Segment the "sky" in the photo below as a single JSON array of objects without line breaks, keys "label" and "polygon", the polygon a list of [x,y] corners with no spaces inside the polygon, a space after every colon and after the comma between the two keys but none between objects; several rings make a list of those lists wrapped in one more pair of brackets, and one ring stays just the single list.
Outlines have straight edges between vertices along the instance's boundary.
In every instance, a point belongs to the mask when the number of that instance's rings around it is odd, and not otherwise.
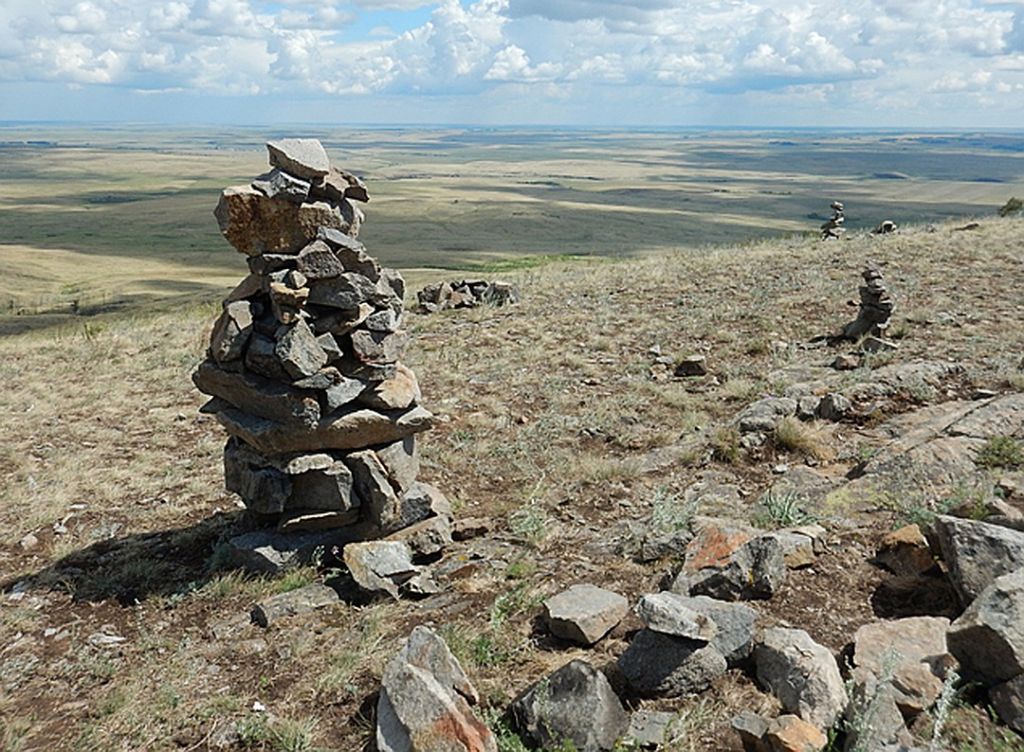
[{"label": "sky", "polygon": [[319,0],[0,0],[0,121],[53,120],[255,125],[279,123],[636,126],[776,126],[969,128],[1024,127],[1024,0],[853,0],[837,1],[691,0]]}]

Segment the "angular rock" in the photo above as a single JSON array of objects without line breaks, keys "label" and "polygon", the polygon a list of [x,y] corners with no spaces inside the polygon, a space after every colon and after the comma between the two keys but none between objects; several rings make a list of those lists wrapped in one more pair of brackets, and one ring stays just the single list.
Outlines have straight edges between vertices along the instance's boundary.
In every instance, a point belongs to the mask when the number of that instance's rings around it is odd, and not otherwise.
[{"label": "angular rock", "polygon": [[757,714],[745,710],[731,719],[730,726],[739,736],[745,752],[770,752],[767,742],[764,738],[769,726],[769,722]]},{"label": "angular rock", "polygon": [[716,633],[710,642],[726,659],[731,668],[743,663],[749,658],[753,649],[755,627],[758,615],[755,610],[743,604],[722,601],[702,595],[689,597],[677,594],[681,603],[689,609],[710,619],[716,625]]},{"label": "angular rock", "polygon": [[978,682],[987,687],[1006,682],[1024,673],[1024,567],[1012,573],[1000,576],[981,592],[962,615],[951,624],[947,637],[950,652],[960,661],[962,675],[968,680]]},{"label": "angular rock", "polygon": [[409,490],[415,482],[419,472],[420,463],[415,436],[409,436],[403,439],[375,449],[376,456],[383,466],[389,480],[397,493],[402,494]]},{"label": "angular rock", "polygon": [[301,318],[301,312],[309,293],[307,288],[293,289],[284,283],[272,282],[269,286],[269,295],[271,303],[271,310],[276,320],[283,324],[291,324]]},{"label": "angular rock", "polygon": [[707,615],[692,609],[687,605],[688,598],[669,592],[643,595],[636,607],[636,613],[648,629],[663,634],[706,642],[711,641],[717,633],[717,626]]},{"label": "angular rock", "polygon": [[658,633],[648,629],[637,632],[628,647],[618,659],[618,667],[632,689],[642,695],[676,696],[703,691],[708,688],[713,680],[727,671],[727,661],[716,648],[704,642],[684,639]]},{"label": "angular rock", "polygon": [[828,738],[819,728],[793,715],[783,715],[769,721],[763,738],[771,752],[820,752],[825,749],[828,744]]},{"label": "angular rock", "polygon": [[228,559],[232,565],[252,572],[274,574],[310,563],[317,551],[330,550],[333,546],[346,544],[349,532],[343,529],[299,534],[261,530],[230,538],[227,545]]},{"label": "angular rock", "polygon": [[347,544],[343,550],[344,563],[356,584],[366,591],[373,593],[386,593],[397,599],[399,595],[399,586],[415,575],[418,570],[411,560],[412,553],[408,545],[400,541],[370,541]]},{"label": "angular rock", "polygon": [[294,176],[308,180],[316,180],[327,175],[331,167],[328,155],[321,144],[317,139],[305,138],[290,138],[266,142],[270,164]]},{"label": "angular rock", "polygon": [[322,392],[328,413],[353,402],[357,399],[366,387],[361,381],[345,377],[335,367],[325,367],[313,375],[294,382],[293,387],[300,389],[305,389]]},{"label": "angular rock", "polygon": [[333,334],[325,332],[316,337],[317,342],[328,356],[328,363],[341,358],[343,353]]},{"label": "angular rock", "polygon": [[[349,333],[364,322],[374,312],[374,307],[367,303],[361,303],[357,308],[349,310],[321,309],[313,323],[315,327],[314,331],[319,334],[327,333],[333,335],[337,344],[337,339]],[[342,356],[338,355],[334,360]]]},{"label": "angular rock", "polygon": [[949,568],[949,576],[963,604],[967,605],[998,577],[1024,567],[1024,533],[988,523],[945,516],[940,516],[934,526],[944,560]]},{"label": "angular rock", "polygon": [[395,300],[397,300],[399,306],[398,310],[401,310],[406,290],[405,280],[397,269],[382,267],[381,272],[381,282],[386,284]]},{"label": "angular rock", "polygon": [[296,177],[275,167],[269,172],[254,179],[251,185],[269,198],[278,197],[294,203],[302,203],[307,199],[310,189],[310,182]]},{"label": "angular rock", "polygon": [[637,748],[657,750],[667,748],[671,742],[673,724],[679,718],[678,714],[669,712],[644,709],[638,709],[631,714],[629,725],[624,737],[625,742]]},{"label": "angular rock", "polygon": [[243,300],[239,300],[227,304],[214,326],[210,337],[210,354],[213,359],[222,363],[236,360],[242,357],[253,329],[253,308],[250,302]]},{"label": "angular rock", "polygon": [[279,333],[276,338],[275,355],[289,375],[294,379],[300,379],[314,375],[327,363],[327,355],[320,346],[306,322],[300,319]]},{"label": "angular rock", "polygon": [[314,194],[335,201],[339,201],[344,198],[348,198],[363,202],[369,201],[369,196],[365,185],[359,178],[333,166],[329,170],[328,175],[324,177],[322,182],[314,187]]},{"label": "angular rock", "polygon": [[821,728],[831,728],[845,709],[848,698],[834,657],[825,647],[813,641],[806,631],[798,629],[772,628],[765,631],[754,650],[757,680],[778,698],[784,709]]},{"label": "angular rock", "polygon": [[259,334],[253,334],[246,352],[244,361],[247,368],[255,373],[273,380],[288,382],[292,379],[276,355],[276,343],[272,338]]},{"label": "angular rock", "polygon": [[402,518],[400,501],[388,478],[386,470],[373,450],[364,450],[350,453],[345,460],[352,473],[356,492],[362,501],[364,518],[382,531],[389,532],[402,527]]},{"label": "angular rock", "polygon": [[910,740],[910,736],[896,702],[896,694],[891,684],[862,669],[852,671],[852,687],[849,703],[845,712],[845,727],[847,732],[844,748],[847,752],[858,750],[881,750],[890,745]]},{"label": "angular rock", "polygon": [[850,400],[841,394],[837,393],[828,393],[821,400],[818,405],[817,412],[818,417],[828,421],[839,421],[851,413],[853,406]]},{"label": "angular rock", "polygon": [[239,495],[248,509],[261,514],[276,514],[282,512],[292,492],[291,478],[285,473],[275,468],[263,465],[255,454],[235,440],[229,439],[225,447],[224,454],[225,487],[229,491]]},{"label": "angular rock", "polygon": [[319,227],[335,228],[343,231],[350,226],[336,208],[325,202],[309,202],[298,204],[278,198],[269,198],[252,186],[236,186],[224,189],[215,212],[221,232],[232,246],[249,256],[264,254],[294,253],[315,238]]},{"label": "angular rock", "polygon": [[762,432],[768,432],[773,431],[776,425],[785,417],[795,415],[798,405],[797,400],[787,397],[768,397],[755,402],[747,407],[736,416],[735,421],[741,433]]},{"label": "angular rock", "polygon": [[898,576],[916,576],[932,568],[935,562],[929,545],[917,524],[911,524],[885,535],[881,540],[874,559]]},{"label": "angular rock", "polygon": [[392,377],[376,383],[365,390],[360,397],[360,402],[370,407],[384,410],[405,409],[420,401],[421,394],[418,382],[413,371],[400,363],[396,363],[395,372]]},{"label": "angular rock", "polygon": [[278,620],[291,616],[308,613],[340,601],[337,592],[328,586],[318,583],[313,583],[297,589],[273,595],[256,605],[251,612],[252,621],[265,629]]},{"label": "angular rock", "polygon": [[688,544],[683,566],[672,589],[676,592],[687,592],[692,595],[706,595],[722,600],[738,600],[770,597],[784,582],[786,569],[784,551],[778,540],[768,535],[743,540],[743,533],[732,533],[721,526],[708,525]]},{"label": "angular rock", "polygon": [[[345,272],[335,277],[313,280],[310,284],[310,292],[309,303],[352,312],[361,311],[360,306],[364,304],[374,305],[382,300],[376,284],[363,275],[352,272]],[[335,329],[330,329],[333,333],[339,334]]]},{"label": "angular rock", "polygon": [[409,525],[432,516],[451,516],[452,512],[450,503],[441,491],[428,483],[417,481],[410,486],[399,498],[400,518],[400,525]]},{"label": "angular rock", "polygon": [[397,363],[402,357],[409,338],[405,330],[391,333],[373,332],[366,330],[356,330],[351,333],[352,350],[357,360],[362,363]]},{"label": "angular rock", "polygon": [[904,717],[909,719],[931,708],[942,693],[944,681],[935,674],[933,668],[928,663],[905,663],[895,668],[891,682],[894,693],[894,701]]},{"label": "angular rock", "polygon": [[406,526],[387,536],[384,540],[404,542],[408,546],[417,560],[432,557],[440,553],[452,543],[452,521],[449,515],[440,515],[431,517],[411,525]]},{"label": "angular rock", "polygon": [[406,411],[386,414],[367,409],[343,409],[321,419],[317,428],[300,432],[287,425],[249,415],[234,409],[223,410],[217,414],[218,420],[232,436],[236,436],[265,454],[317,451],[336,449],[345,450],[370,445],[390,443],[430,428],[433,422],[433,415],[419,405]]},{"label": "angular rock", "polygon": [[366,252],[365,246],[353,237],[329,228],[324,228],[318,235],[319,239],[327,243],[332,249],[345,271],[356,273],[375,283],[381,279],[382,271],[378,262]]},{"label": "angular rock", "polygon": [[292,476],[292,492],[286,505],[286,510],[346,512],[359,507],[359,499],[353,496],[353,475],[342,461],[335,461],[328,468],[316,469]]},{"label": "angular rock", "polygon": [[557,637],[586,646],[593,645],[615,627],[628,612],[628,602],[623,596],[590,584],[577,584],[543,601],[543,618],[550,632]]},{"label": "angular rock", "polygon": [[417,626],[400,652],[385,668],[377,706],[376,749],[380,752],[497,752],[497,743],[492,733],[474,714],[471,707],[479,702],[478,693],[466,676],[461,666],[442,639],[427,627]]},{"label": "angular rock", "polygon": [[578,752],[611,752],[629,725],[629,717],[604,675],[582,660],[573,660],[533,686],[513,702],[511,712],[516,728],[534,744],[544,748],[563,746],[568,740]]},{"label": "angular rock", "polygon": [[318,239],[303,248],[296,258],[296,269],[310,280],[330,279],[339,276],[345,272],[344,266],[327,243]]},{"label": "angular rock", "polygon": [[365,328],[371,331],[385,333],[391,333],[398,330],[401,322],[401,317],[393,310],[389,308],[377,311],[368,317],[365,322]]},{"label": "angular rock", "polygon": [[683,358],[676,366],[674,370],[674,375],[680,377],[698,377],[707,375],[706,357],[702,355],[691,355]]},{"label": "angular rock", "polygon": [[320,419],[320,406],[315,399],[283,384],[248,373],[237,373],[224,370],[210,360],[206,360],[192,374],[193,382],[201,392],[222,399],[237,408],[253,415],[286,424],[315,427]]},{"label": "angular rock", "polygon": [[863,668],[878,677],[891,673],[898,667],[907,664],[925,663],[930,667],[935,667],[936,676],[943,675],[950,659],[946,638],[950,623],[946,617],[912,617],[876,622],[861,626],[854,635],[854,662],[857,667]]},{"label": "angular rock", "polygon": [[507,282],[493,281],[486,287],[480,295],[481,301],[486,304],[497,307],[518,303],[521,298],[519,290],[513,285]]},{"label": "angular rock", "polygon": [[1024,735],[1024,673],[1009,681],[994,687],[990,690],[989,696],[993,707],[1001,720],[1018,733]]}]

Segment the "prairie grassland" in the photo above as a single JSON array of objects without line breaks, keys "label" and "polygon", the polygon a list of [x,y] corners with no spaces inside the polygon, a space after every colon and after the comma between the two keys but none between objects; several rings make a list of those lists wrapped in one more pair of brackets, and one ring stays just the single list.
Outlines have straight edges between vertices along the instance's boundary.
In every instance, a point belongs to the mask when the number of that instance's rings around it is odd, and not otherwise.
[{"label": "prairie grassland", "polygon": [[[219,541],[238,525],[236,502],[222,489],[222,430],[195,410],[202,401],[189,382],[215,311],[213,304],[69,325],[0,339],[0,429],[5,439],[0,456],[0,569],[6,573],[0,600],[1,737],[11,749],[205,749],[217,733],[235,725],[247,749],[360,749],[372,731],[373,696],[384,664],[414,623],[434,622],[462,657],[493,718],[517,690],[584,651],[551,644],[533,628],[540,599],[569,583],[596,577],[604,585],[634,594],[656,588],[662,570],[631,562],[613,546],[629,528],[685,494],[692,482],[726,471],[742,478],[746,506],[679,511],[751,515],[771,479],[770,464],[693,455],[653,474],[640,472],[647,453],[703,430],[725,429],[731,416],[751,400],[786,388],[785,373],[826,355],[791,346],[835,329],[849,318],[864,259],[879,261],[897,298],[901,349],[891,359],[950,358],[969,364],[971,382],[978,387],[1024,386],[1018,366],[1024,347],[1024,220],[985,218],[976,231],[955,231],[955,223],[827,243],[801,237],[689,251],[651,253],[629,260],[565,259],[500,275],[519,285],[525,297],[519,306],[407,316],[414,342],[406,360],[419,374],[426,402],[443,420],[422,442],[424,477],[449,493],[460,516],[488,517],[494,532],[475,543],[448,606],[426,611],[413,602],[340,605],[263,631],[244,621],[252,602],[314,576],[311,571],[276,579],[250,577],[220,568]],[[749,683],[732,681],[702,698],[669,703],[670,709],[698,722],[684,749],[718,749],[730,711],[757,697]],[[705,354],[716,381],[653,380],[651,347],[671,355]],[[843,606],[824,609],[831,623],[858,624],[874,617],[865,599],[854,592]],[[840,466],[860,449],[859,433],[844,426],[840,436],[817,432],[808,452],[824,443],[840,451]],[[587,656],[594,662],[610,661],[624,647],[628,623]],[[779,448],[779,461],[799,462],[802,455]],[[125,641],[109,645],[95,635],[115,634]],[[851,373],[853,380],[872,378],[868,367]]]}]

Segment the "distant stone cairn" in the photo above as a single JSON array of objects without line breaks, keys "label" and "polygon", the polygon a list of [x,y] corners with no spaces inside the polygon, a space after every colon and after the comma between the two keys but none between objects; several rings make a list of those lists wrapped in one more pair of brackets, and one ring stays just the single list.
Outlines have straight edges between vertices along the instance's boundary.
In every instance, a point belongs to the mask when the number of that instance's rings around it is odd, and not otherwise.
[{"label": "distant stone cairn", "polygon": [[860,302],[857,318],[845,326],[842,333],[842,338],[855,341],[867,336],[882,337],[889,325],[891,316],[895,308],[895,303],[887,288],[880,269],[876,264],[868,261],[862,274],[865,283],[859,288]]},{"label": "distant stone cairn", "polygon": [[440,282],[429,284],[417,292],[418,309],[419,313],[434,313],[445,309],[471,308],[486,304],[497,307],[518,303],[520,299],[519,290],[510,283],[498,281],[489,282],[481,279],[466,279],[462,280]]},{"label": "distant stone cairn", "polygon": [[356,238],[365,215],[352,201],[368,202],[366,186],[357,178],[331,165],[323,146],[315,139],[287,139],[268,143],[271,170],[248,184],[224,189],[215,213],[224,237],[247,258],[250,274],[228,295],[211,334],[208,355],[192,375],[197,388],[212,398],[201,410],[215,414],[229,435],[224,452],[225,486],[238,495],[258,522],[285,532],[346,528],[349,540],[380,537],[418,522],[448,506],[438,490],[416,480],[419,467],[415,436],[432,426],[433,416],[421,404],[417,376],[400,362],[408,336],[402,327],[404,280],[396,270],[381,267]]},{"label": "distant stone cairn", "polygon": [[824,223],[821,226],[821,240],[840,239],[844,231],[843,225],[845,221],[844,206],[841,202],[833,201],[830,206],[833,212],[832,216]]}]

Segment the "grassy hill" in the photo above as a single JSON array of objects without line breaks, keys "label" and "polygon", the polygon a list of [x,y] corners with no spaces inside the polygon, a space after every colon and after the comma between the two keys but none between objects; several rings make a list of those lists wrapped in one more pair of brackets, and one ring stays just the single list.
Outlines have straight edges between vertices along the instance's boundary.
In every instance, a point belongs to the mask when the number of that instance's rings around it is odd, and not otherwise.
[{"label": "grassy hill", "polygon": [[[425,609],[415,601],[345,604],[279,623],[267,631],[243,622],[254,601],[322,577],[312,567],[271,579],[223,569],[220,542],[241,523],[237,503],[222,487],[222,429],[196,410],[202,401],[188,377],[201,356],[216,306],[200,302],[166,312],[88,319],[0,340],[0,480],[0,569],[5,573],[0,602],[0,736],[6,749],[208,749],[233,724],[249,750],[361,749],[372,735],[372,708],[382,668],[415,623],[438,626],[478,686],[491,722],[517,691],[574,656],[605,664],[621,652],[635,623],[627,621],[591,652],[551,642],[535,625],[540,599],[576,581],[596,581],[631,597],[655,590],[673,561],[638,563],[620,550],[637,526],[707,514],[753,520],[766,490],[794,468],[806,467],[838,481],[886,446],[888,421],[985,390],[1003,394],[1024,390],[1024,220],[984,218],[976,230],[957,230],[955,222],[827,243],[801,237],[713,247],[699,252],[651,252],[634,258],[557,261],[500,275],[522,288],[521,305],[406,318],[414,341],[406,361],[420,377],[425,403],[444,419],[422,442],[425,478],[451,496],[458,517],[484,518],[491,531],[457,549],[465,559],[444,598]],[[950,507],[958,490],[866,500],[838,495],[804,510],[828,528],[829,546],[810,569],[793,570],[782,593],[755,605],[766,623],[790,622],[839,652],[859,625],[889,613],[880,604],[893,578],[868,561],[880,536],[897,525]],[[730,421],[747,404],[826,373],[842,388],[873,383],[884,369],[923,360],[956,362],[963,370],[940,387],[916,382],[854,421],[811,421],[752,450],[743,448]],[[868,258],[880,263],[896,299],[896,352],[869,356],[857,370],[835,374],[827,366],[841,349],[807,344],[852,319],[860,269]],[[737,710],[762,708],[766,699],[747,676],[733,671],[699,697],[649,703],[680,714],[678,750],[731,750],[727,721]],[[941,738],[954,751],[1020,749],[1020,741],[973,704],[957,704]],[[672,357],[706,354],[710,377],[674,379],[654,362],[653,347]],[[1012,469],[979,470],[975,479],[981,487]],[[739,490],[727,499],[693,490],[725,485]],[[232,272],[221,267],[205,284],[227,288]],[[914,731],[926,741],[933,730],[927,721]],[[145,261],[164,273],[159,252]],[[666,447],[674,448],[671,461],[655,461]],[[507,735],[502,750],[518,749]]]}]

